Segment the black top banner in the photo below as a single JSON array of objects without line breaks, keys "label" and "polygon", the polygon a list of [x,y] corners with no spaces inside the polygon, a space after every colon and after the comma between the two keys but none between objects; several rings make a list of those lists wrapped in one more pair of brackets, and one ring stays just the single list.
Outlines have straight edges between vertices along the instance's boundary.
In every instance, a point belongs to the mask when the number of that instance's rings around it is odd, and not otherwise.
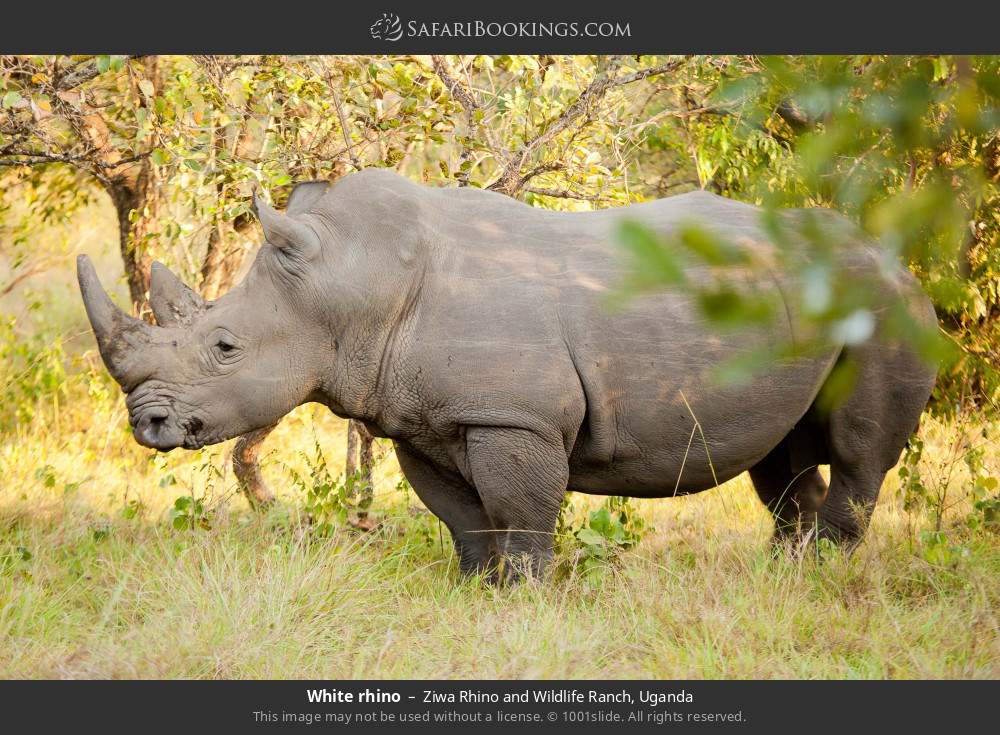
[{"label": "black top banner", "polygon": [[918,3],[845,1],[834,3],[782,2],[651,2],[556,3],[550,2],[456,3],[381,0],[363,3],[322,2],[300,3],[80,3],[64,7],[55,6],[41,19],[37,3],[9,3],[0,16],[0,53],[282,53],[289,54],[556,53],[713,54],[736,53],[1000,53],[1000,3],[956,1],[936,6]]}]

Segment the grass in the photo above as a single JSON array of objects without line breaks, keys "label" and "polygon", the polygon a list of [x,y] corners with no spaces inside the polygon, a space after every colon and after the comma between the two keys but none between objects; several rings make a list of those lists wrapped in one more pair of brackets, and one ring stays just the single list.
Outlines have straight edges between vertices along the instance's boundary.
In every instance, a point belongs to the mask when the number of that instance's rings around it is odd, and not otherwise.
[{"label": "grass", "polygon": [[[265,474],[279,494],[279,505],[263,516],[250,512],[226,466],[228,445],[162,456],[141,449],[128,436],[121,400],[95,383],[89,399],[54,407],[39,397],[34,416],[6,432],[0,452],[0,677],[235,677],[298,678],[489,677],[994,678],[1000,675],[1000,537],[986,530],[970,531],[963,520],[968,511],[961,471],[950,477],[952,500],[942,526],[954,550],[942,564],[929,561],[918,532],[930,522],[904,509],[896,473],[891,474],[867,539],[853,556],[772,554],[769,546],[770,520],[744,475],[711,492],[685,498],[634,502],[654,530],[617,561],[587,575],[574,570],[572,549],[560,554],[560,569],[549,584],[498,590],[458,579],[448,534],[399,483],[398,469],[390,452],[378,466],[375,509],[383,525],[369,535],[341,527],[326,539],[311,533],[287,468],[307,473],[303,453],[317,437],[335,473],[344,444],[344,424],[317,407],[301,407],[268,439]],[[206,528],[176,530],[169,520],[173,501],[186,494],[204,500]],[[923,462],[930,477],[944,461],[954,428],[930,422]],[[601,499],[577,499],[578,515]]]}]

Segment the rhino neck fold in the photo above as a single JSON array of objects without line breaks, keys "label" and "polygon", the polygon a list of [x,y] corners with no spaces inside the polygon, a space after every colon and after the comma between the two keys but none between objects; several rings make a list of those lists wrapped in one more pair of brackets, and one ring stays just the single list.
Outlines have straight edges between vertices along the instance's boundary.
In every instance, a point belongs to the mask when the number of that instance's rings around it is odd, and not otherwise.
[{"label": "rhino neck fold", "polygon": [[375,330],[371,333],[349,336],[337,340],[338,347],[332,368],[322,383],[321,392],[323,404],[340,417],[378,424],[384,413],[382,394],[385,373],[392,360],[392,330]]},{"label": "rhino neck fold", "polygon": [[332,372],[323,383],[324,403],[338,416],[359,420],[371,425],[379,433],[389,433],[395,421],[389,414],[397,415],[404,402],[393,398],[399,391],[399,383],[404,373],[405,351],[411,342],[419,312],[420,298],[423,289],[425,269],[421,269],[419,276],[411,281],[409,288],[395,290],[404,295],[387,309],[383,317],[375,320],[375,326],[346,334],[339,342]]}]

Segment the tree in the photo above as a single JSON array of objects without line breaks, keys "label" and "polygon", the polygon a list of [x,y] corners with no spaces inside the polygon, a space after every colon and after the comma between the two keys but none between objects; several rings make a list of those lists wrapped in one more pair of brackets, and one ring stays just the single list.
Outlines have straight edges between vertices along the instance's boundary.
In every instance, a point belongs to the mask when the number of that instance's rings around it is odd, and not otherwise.
[{"label": "tree", "polygon": [[[702,185],[728,196],[775,208],[825,206],[847,214],[878,239],[891,257],[901,257],[919,278],[934,303],[947,340],[903,325],[899,327],[930,356],[945,360],[932,405],[937,412],[952,413],[965,397],[995,409],[1000,395],[1000,353],[1000,250],[996,247],[1000,224],[1000,170],[997,159],[1000,141],[1000,64],[996,57],[913,56],[832,56],[822,57],[737,58],[708,70],[693,87],[694,106],[713,111],[687,121]],[[872,303],[826,266],[809,282],[833,295],[812,315],[821,335],[836,331]],[[811,246],[818,252],[824,246],[814,237]]]},{"label": "tree", "polygon": [[[3,116],[0,126],[0,166],[18,168],[46,167],[52,164],[70,164],[108,193],[119,222],[119,244],[131,298],[137,310],[142,313],[149,282],[149,242],[155,238],[160,214],[160,175],[150,156],[151,148],[140,121],[147,119],[161,78],[158,58],[148,57],[130,66],[121,58],[99,57],[77,62],[60,57],[4,57],[0,58],[0,74],[4,79]],[[78,179],[63,178],[65,187],[80,183]],[[135,117],[128,120],[123,111],[130,110]],[[32,171],[28,176],[36,179],[40,174]]]}]

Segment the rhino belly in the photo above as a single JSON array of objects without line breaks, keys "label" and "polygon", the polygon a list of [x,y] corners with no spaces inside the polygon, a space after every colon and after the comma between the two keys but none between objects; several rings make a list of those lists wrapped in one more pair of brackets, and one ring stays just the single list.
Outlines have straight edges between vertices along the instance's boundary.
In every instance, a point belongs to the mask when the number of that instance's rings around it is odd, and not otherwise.
[{"label": "rhino belly", "polygon": [[756,464],[789,433],[810,407],[836,357],[834,353],[821,359],[803,359],[777,368],[742,385],[720,385],[705,362],[679,360],[672,354],[658,360],[649,353],[629,359],[610,360],[603,372],[598,361],[592,361],[591,370],[578,370],[587,400],[587,413],[570,456],[570,489],[580,492],[648,497],[659,497],[703,491],[734,477]]}]

